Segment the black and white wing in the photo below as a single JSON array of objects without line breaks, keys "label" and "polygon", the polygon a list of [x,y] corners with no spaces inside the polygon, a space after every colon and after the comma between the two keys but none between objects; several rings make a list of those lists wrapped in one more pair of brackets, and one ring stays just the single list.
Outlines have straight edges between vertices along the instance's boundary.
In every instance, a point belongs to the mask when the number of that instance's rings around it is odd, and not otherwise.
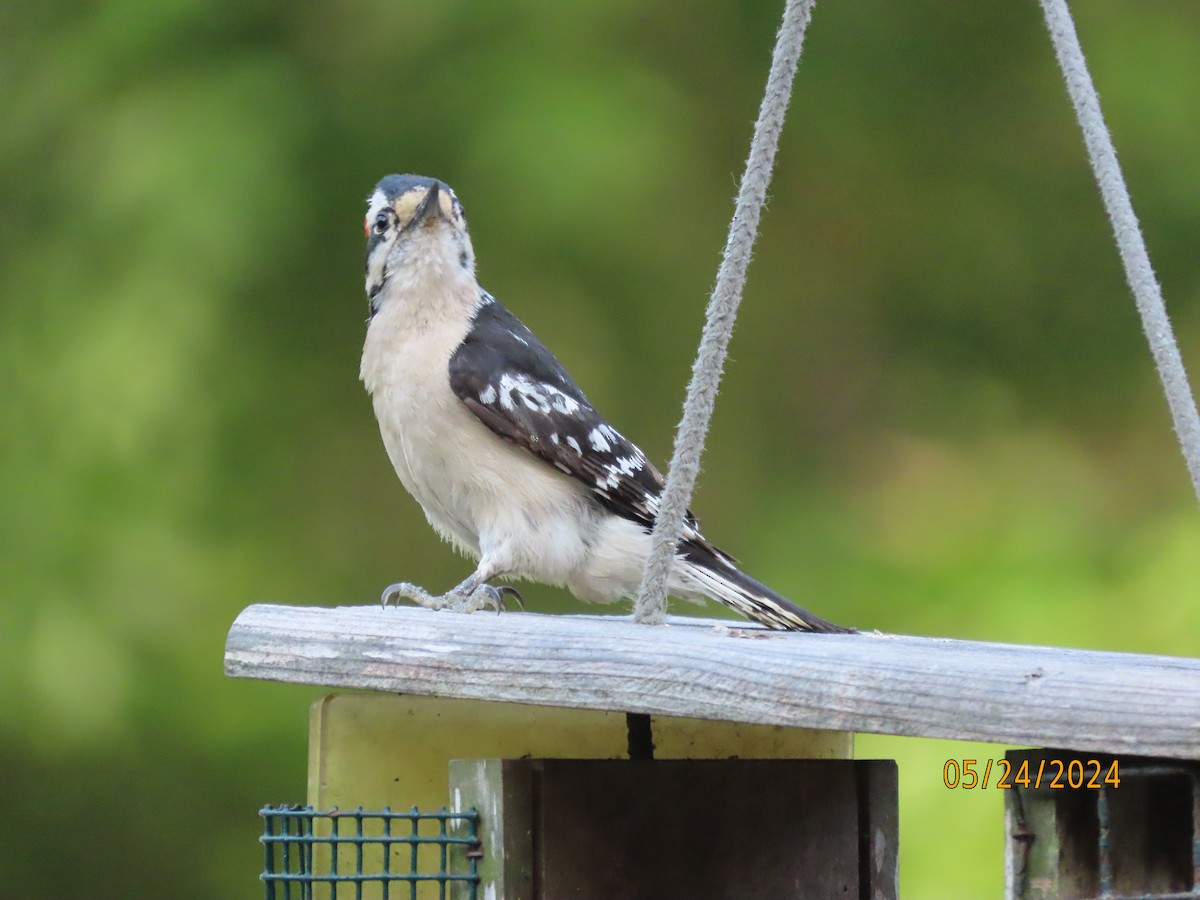
[{"label": "black and white wing", "polygon": [[[508,310],[484,293],[468,334],[451,358],[448,371],[452,390],[479,420],[499,436],[519,446],[587,486],[601,504],[614,513],[652,529],[659,510],[665,481],[641,450],[605,421],[550,351]],[[835,632],[848,630],[812,614],[737,569],[734,560],[702,536],[696,519],[689,511],[678,549],[685,569],[703,593],[772,628]]]},{"label": "black and white wing", "polygon": [[[652,528],[657,515],[664,483],[661,475],[641,450],[606,422],[550,350],[518,319],[501,304],[485,294],[470,331],[449,362],[450,388],[489,429],[587,485],[605,507],[617,514]],[[684,539],[706,542],[699,534],[696,519],[689,513]]]}]

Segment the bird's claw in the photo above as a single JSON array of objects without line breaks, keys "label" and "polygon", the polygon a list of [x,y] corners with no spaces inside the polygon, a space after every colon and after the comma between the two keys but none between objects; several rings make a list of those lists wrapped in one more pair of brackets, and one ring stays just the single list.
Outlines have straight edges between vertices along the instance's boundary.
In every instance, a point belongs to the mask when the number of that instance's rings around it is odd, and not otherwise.
[{"label": "bird's claw", "polygon": [[523,611],[522,595],[514,588],[507,585],[496,586],[481,584],[468,593],[453,590],[443,595],[434,595],[417,585],[403,582],[390,585],[382,592],[381,603],[385,609],[393,600],[398,604],[401,598],[408,599],[418,605],[431,610],[447,609],[455,612],[471,613],[488,606],[499,613],[506,609],[504,598],[510,595]]},{"label": "bird's claw", "polygon": [[381,604],[384,609],[394,600],[398,606],[401,599],[408,599],[421,606],[432,609],[440,609],[445,604],[438,605],[442,598],[429,594],[426,590],[415,584],[404,582],[391,584],[384,589],[381,596]]},{"label": "bird's claw", "polygon": [[497,614],[506,610],[505,597],[510,595],[522,609],[521,596],[517,590],[508,585],[494,586],[482,583],[469,593],[450,592],[445,597],[447,608],[457,612],[470,613],[486,607],[494,609]]},{"label": "bird's claw", "polygon": [[496,607],[497,613],[505,610],[504,597],[511,597],[516,603],[517,607],[524,611],[522,594],[515,588],[508,585],[502,585],[498,587],[494,587],[487,585],[482,586],[496,593]]}]

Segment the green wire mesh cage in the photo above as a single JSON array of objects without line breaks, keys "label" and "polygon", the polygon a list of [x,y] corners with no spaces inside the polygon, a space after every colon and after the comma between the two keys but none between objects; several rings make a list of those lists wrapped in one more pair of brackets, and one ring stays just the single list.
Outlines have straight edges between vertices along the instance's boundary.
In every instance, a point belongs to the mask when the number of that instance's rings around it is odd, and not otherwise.
[{"label": "green wire mesh cage", "polygon": [[415,807],[407,812],[393,812],[387,807],[374,813],[362,810],[317,812],[312,807],[283,805],[262,807],[265,866],[262,876],[267,900],[404,900],[446,900],[450,897],[477,898],[479,848],[477,811],[451,813],[444,809],[424,814]]}]

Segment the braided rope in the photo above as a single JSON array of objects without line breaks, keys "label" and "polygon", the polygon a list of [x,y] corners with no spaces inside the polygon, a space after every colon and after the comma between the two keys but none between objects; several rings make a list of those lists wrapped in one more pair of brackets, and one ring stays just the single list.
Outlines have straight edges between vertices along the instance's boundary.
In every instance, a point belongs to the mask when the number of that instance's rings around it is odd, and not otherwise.
[{"label": "braided rope", "polygon": [[663,622],[669,575],[698,473],[705,442],[767,190],[807,26],[815,0],[788,0],[777,36],[772,62],[716,283],[707,308],[705,324],[675,442],[660,508],[652,535],[652,551],[647,559],[634,615],[636,621],[649,625]]},{"label": "braided rope", "polygon": [[[815,0],[788,0],[777,39],[771,66],[716,283],[706,311],[706,321],[679,427],[635,609],[634,620],[649,625],[663,622],[669,574],[695,482],[769,182],[805,34]],[[1117,245],[1163,387],[1193,486],[1200,500],[1200,421],[1177,344],[1131,200],[1066,1],[1040,0],[1054,49],[1082,131],[1089,159],[1114,231]]]},{"label": "braided rope", "polygon": [[1198,500],[1200,496],[1200,420],[1175,337],[1165,307],[1160,286],[1152,269],[1146,246],[1082,50],[1071,14],[1065,0],[1041,0],[1047,26],[1083,136],[1090,162],[1112,225],[1118,249],[1166,397],[1183,454]]}]

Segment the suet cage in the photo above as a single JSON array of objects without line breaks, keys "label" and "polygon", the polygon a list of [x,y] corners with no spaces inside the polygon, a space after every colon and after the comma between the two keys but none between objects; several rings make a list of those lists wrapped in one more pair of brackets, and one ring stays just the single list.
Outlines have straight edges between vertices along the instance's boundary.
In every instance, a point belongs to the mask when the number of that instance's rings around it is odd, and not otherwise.
[{"label": "suet cage", "polygon": [[379,811],[349,810],[316,811],[310,806],[284,805],[263,807],[260,811],[264,826],[261,838],[265,857],[263,874],[266,900],[363,900],[370,897],[385,900],[417,900],[424,897],[445,900],[451,896],[472,900],[477,896],[479,847],[478,832],[479,817],[477,811],[450,812],[445,809],[430,813],[415,808],[401,813],[385,807]]}]

